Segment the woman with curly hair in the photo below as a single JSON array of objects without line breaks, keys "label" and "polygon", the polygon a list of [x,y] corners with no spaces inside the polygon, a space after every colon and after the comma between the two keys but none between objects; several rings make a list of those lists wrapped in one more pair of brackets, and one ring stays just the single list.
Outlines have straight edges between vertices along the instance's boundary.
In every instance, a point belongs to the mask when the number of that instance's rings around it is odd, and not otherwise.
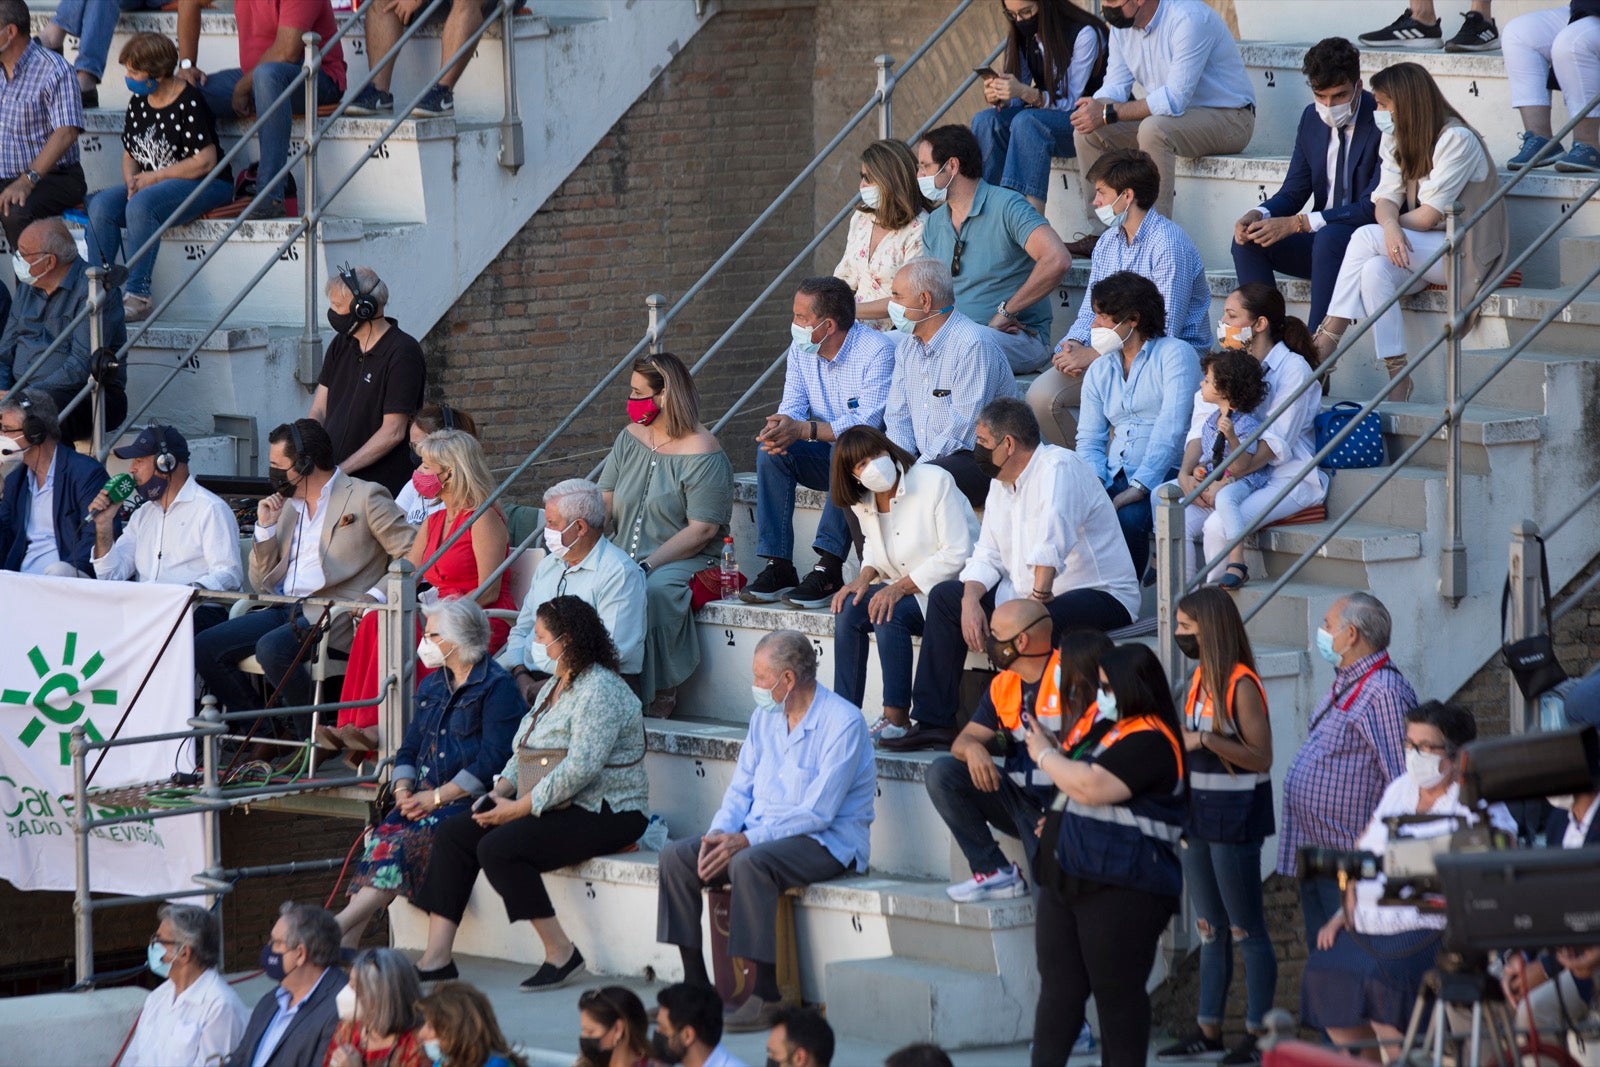
[{"label": "woman with curly hair", "polygon": [[622,849],[636,841],[647,826],[648,784],[643,766],[645,739],[640,701],[619,675],[617,650],[594,608],[576,597],[563,594],[538,607],[533,636],[557,668],[514,733],[513,754],[485,800],[439,826],[424,883],[412,902],[430,915],[427,947],[418,965],[424,981],[457,978],[452,958],[453,941],[480,868],[502,898],[510,921],[530,920],[544,947],[544,963],[521,987],[525,991],[557,988],[583,975],[584,957],[564,933],[542,879],[544,873]]}]

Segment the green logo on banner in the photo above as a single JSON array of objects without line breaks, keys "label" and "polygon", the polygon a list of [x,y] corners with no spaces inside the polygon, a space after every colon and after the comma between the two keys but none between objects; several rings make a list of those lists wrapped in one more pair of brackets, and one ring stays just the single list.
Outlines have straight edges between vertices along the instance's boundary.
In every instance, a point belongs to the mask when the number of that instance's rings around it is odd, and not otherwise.
[{"label": "green logo on banner", "polygon": [[82,694],[92,705],[115,705],[119,699],[116,689],[89,689],[90,680],[105,666],[102,653],[94,652],[78,670],[74,668],[78,636],[77,632],[67,632],[59,669],[53,671],[39,646],[29,650],[28,659],[40,683],[33,693],[7,688],[0,691],[0,705],[15,705],[30,708],[38,714],[28,722],[18,737],[25,746],[32,747],[48,727],[46,722],[58,725],[59,759],[62,766],[70,764],[70,730],[81,719],[89,740],[100,741],[102,736],[88,715],[89,707],[79,698]]}]

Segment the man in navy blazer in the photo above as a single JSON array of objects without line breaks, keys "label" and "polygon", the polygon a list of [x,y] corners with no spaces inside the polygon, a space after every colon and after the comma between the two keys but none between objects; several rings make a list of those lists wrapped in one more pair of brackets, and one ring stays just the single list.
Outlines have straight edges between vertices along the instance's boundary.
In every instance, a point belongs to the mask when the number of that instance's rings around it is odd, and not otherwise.
[{"label": "man in navy blazer", "polygon": [[[87,520],[87,508],[110,480],[102,463],[63,444],[56,405],[47,392],[23,390],[6,394],[0,402],[0,464],[16,467],[6,472],[0,495],[0,570],[60,577],[96,577],[91,561],[95,544],[94,527]],[[49,501],[48,511],[32,514],[35,503]]]},{"label": "man in navy blazer", "polygon": [[[1600,796],[1595,789],[1568,797],[1550,797],[1552,810],[1545,824],[1547,847],[1580,847],[1600,845],[1600,819],[1595,818],[1595,809]],[[1565,713],[1569,727],[1590,726],[1600,729],[1600,673],[1581,681],[1568,691],[1565,703]]]},{"label": "man in navy blazer", "polygon": [[[1278,192],[1237,220],[1232,251],[1238,283],[1275,283],[1274,272],[1312,280],[1308,324],[1315,330],[1326,312],[1347,245],[1356,228],[1376,221],[1371,195],[1380,178],[1380,134],[1374,122],[1374,98],[1361,87],[1358,50],[1344,38],[1325,38],[1307,51],[1302,68],[1316,100],[1302,115],[1287,177]],[[1300,213],[1309,200],[1310,213]]]},{"label": "man in navy blazer", "polygon": [[279,984],[257,1003],[238,1047],[226,1059],[222,1067],[320,1067],[339,1021],[336,998],[348,980],[337,964],[340,958],[340,929],[330,911],[312,905],[284,903],[261,957],[262,968]]}]

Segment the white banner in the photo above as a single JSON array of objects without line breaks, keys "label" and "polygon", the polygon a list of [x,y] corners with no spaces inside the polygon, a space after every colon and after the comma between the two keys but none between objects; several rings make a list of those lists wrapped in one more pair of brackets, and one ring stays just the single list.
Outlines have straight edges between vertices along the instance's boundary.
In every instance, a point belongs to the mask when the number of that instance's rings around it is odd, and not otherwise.
[{"label": "white banner", "polygon": [[[132,704],[119,736],[124,738],[182,730],[195,710],[192,622],[184,607],[192,591],[181,586],[39,577],[0,572],[4,625],[0,632],[0,864],[0,877],[25,890],[72,890],[75,886],[70,735],[80,725],[91,739],[108,739]],[[93,829],[90,851],[91,885],[95,891],[138,894],[193,888],[192,877],[203,868],[203,833],[199,814],[159,820],[134,822]],[[109,749],[90,786],[90,794],[134,783],[166,779],[173,773],[180,741]],[[132,809],[94,804],[97,818],[133,813]],[[87,761],[91,770],[102,751],[94,751]]]}]

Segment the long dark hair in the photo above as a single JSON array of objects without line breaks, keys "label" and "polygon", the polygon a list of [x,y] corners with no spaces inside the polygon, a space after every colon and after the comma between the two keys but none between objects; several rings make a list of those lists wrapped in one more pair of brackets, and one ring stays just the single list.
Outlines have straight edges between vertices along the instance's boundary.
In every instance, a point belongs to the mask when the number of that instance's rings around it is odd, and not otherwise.
[{"label": "long dark hair", "polygon": [[1094,700],[1098,683],[1097,676],[1101,657],[1116,647],[1103,631],[1081,628],[1067,632],[1062,636],[1059,646],[1061,669],[1061,699],[1069,710],[1080,716]]},{"label": "long dark hair", "polygon": [[[624,1029],[623,1043],[632,1059],[644,1059],[650,1051],[648,1036],[649,1023],[643,1003],[635,993],[625,987],[613,985],[586,990],[579,996],[578,1008],[607,1030],[622,1021]],[[608,1067],[610,1056],[597,1063],[580,1054],[577,1067]]]},{"label": "long dark hair", "polygon": [[610,635],[595,609],[587,602],[574,595],[560,595],[537,607],[536,616],[552,637],[564,638],[567,644],[562,654],[571,678],[575,679],[594,664],[620,674],[618,651]]},{"label": "long dark hair", "polygon": [[1152,717],[1167,725],[1174,738],[1181,738],[1182,727],[1161,663],[1153,651],[1141,644],[1122,644],[1102,655],[1099,661],[1099,669],[1105,676],[1116,699],[1119,722],[1142,717]]},{"label": "long dark hair", "polygon": [[1233,598],[1219,587],[1204,586],[1180,599],[1176,608],[1196,623],[1202,684],[1209,697],[1215,715],[1220,715],[1223,722],[1232,725],[1231,710],[1226,701],[1229,680],[1236,665],[1243,665],[1252,671],[1256,670],[1250,640]]},{"label": "long dark hair", "polygon": [[[1084,28],[1093,28],[1098,44],[1098,55],[1082,94],[1091,98],[1103,82],[1108,62],[1108,31],[1103,21],[1068,0],[1038,0],[1039,15],[1036,36],[1042,47],[1045,70],[1032,72],[1043,82],[1046,92],[1054,94],[1066,76],[1071,64],[1077,37]],[[998,0],[1009,27],[1003,68],[1015,76],[1021,72],[1020,54],[1024,38],[1010,18],[1003,0]]]},{"label": "long dark hair", "polygon": [[1318,365],[1319,358],[1312,343],[1312,336],[1305,322],[1298,318],[1287,315],[1285,299],[1281,291],[1274,285],[1262,282],[1251,282],[1239,286],[1235,291],[1250,319],[1266,318],[1268,322],[1267,336],[1274,344],[1281,343],[1304,358],[1314,370]]}]

